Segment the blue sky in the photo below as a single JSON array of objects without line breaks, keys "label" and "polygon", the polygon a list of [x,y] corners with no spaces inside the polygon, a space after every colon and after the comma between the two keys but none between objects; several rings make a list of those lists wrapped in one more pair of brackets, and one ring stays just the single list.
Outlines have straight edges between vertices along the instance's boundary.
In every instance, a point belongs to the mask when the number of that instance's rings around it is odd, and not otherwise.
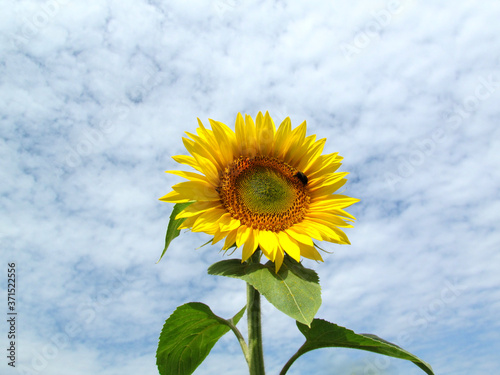
[{"label": "blue sky", "polygon": [[[409,350],[431,364],[438,375],[494,374],[500,366],[499,318],[500,314],[499,154],[500,44],[499,2],[437,1],[431,3],[416,0],[331,2],[223,0],[217,1],[38,1],[15,1],[0,14],[0,53],[1,138],[0,233],[2,265],[16,261],[18,281],[18,372],[0,362],[1,374],[156,374],[155,348],[163,322],[178,305],[191,301],[207,302],[218,315],[230,317],[245,304],[243,281],[207,276],[207,266],[224,258],[216,246],[194,250],[209,237],[188,232],[176,239],[160,264],[155,263],[162,251],[166,227],[172,206],[158,201],[179,178],[162,172],[177,167],[171,156],[185,153],[181,140],[184,131],[195,131],[197,117],[207,124],[209,117],[233,126],[237,112],[253,115],[268,110],[277,124],[289,115],[295,127],[306,119],[309,133],[328,138],[324,152],[338,152],[345,158],[342,170],[350,173],[345,193],[362,200],[349,210],[358,218],[354,228],[347,230],[352,246],[324,245],[333,252],[320,264],[304,261],[321,276],[323,303],[317,316],[360,332],[374,333]],[[308,354],[297,361],[288,374],[422,374],[413,364],[353,350],[331,349]],[[275,374],[304,341],[293,321],[264,302],[264,344],[268,374]],[[236,339],[227,334],[195,373],[228,375],[248,373]]]}]

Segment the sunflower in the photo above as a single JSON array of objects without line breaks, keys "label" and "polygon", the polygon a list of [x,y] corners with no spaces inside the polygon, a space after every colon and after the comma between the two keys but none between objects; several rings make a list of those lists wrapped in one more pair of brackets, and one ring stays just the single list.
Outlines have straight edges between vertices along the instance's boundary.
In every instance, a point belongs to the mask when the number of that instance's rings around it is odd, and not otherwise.
[{"label": "sunflower", "polygon": [[351,244],[341,228],[352,227],[351,223],[355,218],[343,209],[360,200],[334,193],[346,183],[346,172],[336,172],[342,159],[337,153],[321,155],[326,139],[316,140],[316,135],[306,136],[306,121],[292,130],[290,118],[284,119],[277,130],[268,112],[264,115],[259,111],[255,123],[250,116],[237,115],[234,133],[227,125],[210,119],[211,130],[206,128],[198,118],[197,134],[186,132],[187,138],[183,138],[184,145],[191,156],[180,155],[172,157],[176,162],[190,166],[201,173],[181,171],[166,171],[189,180],[174,185],[171,192],[159,200],[174,203],[193,202],[177,215],[176,219],[185,219],[178,229],[190,228],[194,232],[204,232],[213,236],[212,245],[225,239],[222,249],[227,251],[231,246],[242,247],[242,262],[246,261],[259,247],[268,259],[275,263],[276,272],[281,268],[285,253],[298,262],[303,257],[319,261],[323,260],[313,240],[345,244]]}]

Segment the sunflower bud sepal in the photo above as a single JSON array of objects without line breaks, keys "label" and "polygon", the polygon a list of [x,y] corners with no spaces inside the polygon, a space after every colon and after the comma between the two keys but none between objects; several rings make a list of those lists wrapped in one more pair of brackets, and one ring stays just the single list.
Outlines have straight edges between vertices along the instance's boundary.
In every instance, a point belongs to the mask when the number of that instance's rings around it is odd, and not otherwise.
[{"label": "sunflower bud sepal", "polygon": [[184,218],[176,219],[176,216],[181,212],[195,201],[192,202],[178,203],[174,205],[172,212],[170,216],[166,234],[165,243],[164,249],[160,257],[157,262],[158,263],[162,258],[166,252],[172,240],[179,236],[180,232],[178,228],[185,220]]}]

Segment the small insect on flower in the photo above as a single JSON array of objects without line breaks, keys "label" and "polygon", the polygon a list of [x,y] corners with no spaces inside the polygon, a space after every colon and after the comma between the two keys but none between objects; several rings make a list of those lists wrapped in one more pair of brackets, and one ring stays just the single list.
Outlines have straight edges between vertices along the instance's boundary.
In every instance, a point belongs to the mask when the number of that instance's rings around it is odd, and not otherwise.
[{"label": "small insect on flower", "polygon": [[304,186],[307,185],[308,181],[308,179],[306,175],[302,172],[300,171],[298,171],[294,176],[298,178],[303,184]]}]

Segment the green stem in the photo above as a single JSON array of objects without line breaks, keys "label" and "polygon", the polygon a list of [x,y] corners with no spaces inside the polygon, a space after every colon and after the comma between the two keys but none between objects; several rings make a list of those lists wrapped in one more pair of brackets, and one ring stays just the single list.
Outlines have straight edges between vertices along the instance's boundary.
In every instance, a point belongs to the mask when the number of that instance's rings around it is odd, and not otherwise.
[{"label": "green stem", "polygon": [[240,344],[243,354],[249,366],[250,364],[250,359],[249,350],[247,345],[243,337],[243,336],[239,330],[234,324],[233,319],[228,319],[230,320],[226,320],[226,325],[227,323],[232,331],[233,331],[237,338]]},{"label": "green stem", "polygon": [[[265,375],[263,352],[262,341],[261,313],[260,294],[252,285],[247,283],[247,310],[248,330],[249,366],[250,375]],[[260,252],[257,250],[251,258],[251,262],[259,262]]]}]

